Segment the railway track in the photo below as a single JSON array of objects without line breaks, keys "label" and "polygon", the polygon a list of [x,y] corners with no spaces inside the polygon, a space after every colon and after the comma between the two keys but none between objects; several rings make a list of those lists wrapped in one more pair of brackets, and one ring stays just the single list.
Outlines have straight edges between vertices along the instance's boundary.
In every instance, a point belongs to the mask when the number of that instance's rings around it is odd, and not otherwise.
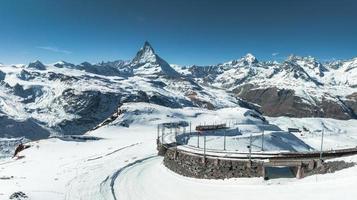
[{"label": "railway track", "polygon": [[[215,151],[209,150],[204,154],[203,149],[191,147],[187,145],[176,145],[172,143],[170,144],[164,144],[165,148],[175,148],[182,153],[203,157],[204,156],[213,158],[234,159],[249,159],[250,156],[252,158],[250,159],[263,160],[267,159],[272,160],[304,160],[319,159],[321,153],[320,151],[302,152],[253,152],[250,154],[247,152],[236,152],[228,151],[230,152],[220,151]],[[357,154],[357,147],[353,148],[349,148],[343,149],[322,151],[322,159],[330,159],[335,158]]]},{"label": "railway track", "polygon": [[[178,144],[176,141],[177,134],[171,133],[163,136],[163,138],[158,140],[160,146],[163,141],[163,146],[168,149],[169,148],[176,148],[182,153],[199,156],[204,156],[213,158],[234,159],[249,159],[250,156],[252,158],[250,159],[263,160],[267,159],[272,160],[304,160],[319,159],[321,152],[319,151],[293,152],[287,152],[289,151],[281,152],[268,152],[270,151],[262,152],[244,152],[224,150],[210,149],[206,149],[205,154],[203,148],[199,148],[185,144]],[[352,155],[357,154],[357,145],[356,147],[333,150],[322,151],[322,159],[329,159]]]}]

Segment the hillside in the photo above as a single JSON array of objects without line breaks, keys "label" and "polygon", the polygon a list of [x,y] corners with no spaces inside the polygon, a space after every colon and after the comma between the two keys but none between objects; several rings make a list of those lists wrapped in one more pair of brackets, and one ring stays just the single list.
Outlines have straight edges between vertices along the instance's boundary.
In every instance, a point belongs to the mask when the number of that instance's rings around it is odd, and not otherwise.
[{"label": "hillside", "polygon": [[0,137],[20,137],[24,136],[29,139],[35,139],[46,138],[51,135],[74,134],[82,134],[90,130],[114,114],[123,103],[130,102],[148,102],[172,108],[199,107],[213,110],[228,107],[244,107],[256,110],[267,116],[312,117],[322,117],[340,119],[356,119],[357,99],[357,58],[346,60],[322,63],[311,57],[290,56],[286,61],[280,63],[275,61],[261,62],[250,53],[240,59],[212,66],[184,66],[170,65],[162,58],[156,54],[150,43],[146,42],[131,61],[124,61],[120,60],[93,64],[86,62],[77,65],[62,61],[51,64],[44,64],[38,60],[27,65],[0,65],[0,124],[4,127]]}]

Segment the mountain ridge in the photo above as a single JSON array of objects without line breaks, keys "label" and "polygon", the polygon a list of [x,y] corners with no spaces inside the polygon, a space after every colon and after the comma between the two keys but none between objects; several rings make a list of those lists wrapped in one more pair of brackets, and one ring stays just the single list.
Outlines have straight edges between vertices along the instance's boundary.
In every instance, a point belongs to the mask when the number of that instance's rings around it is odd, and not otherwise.
[{"label": "mountain ridge", "polygon": [[[186,66],[170,65],[158,55],[149,43],[147,41],[131,61],[120,60],[96,63],[83,62],[77,65],[62,61],[51,64],[43,64],[39,60],[26,65],[1,65],[0,70],[0,121],[5,127],[0,137],[20,136],[18,130],[25,132],[38,132],[45,134],[82,134],[96,126],[115,113],[120,105],[127,102],[147,102],[173,108],[194,107],[201,107],[209,109],[215,109],[241,106],[253,109],[268,116],[311,117],[325,117],[341,119],[349,119],[356,118],[357,108],[357,59],[327,63],[323,63],[314,58],[294,56],[283,62],[260,61],[250,53],[241,58],[220,64],[208,66]],[[29,134],[30,139],[34,139],[35,134]]]}]

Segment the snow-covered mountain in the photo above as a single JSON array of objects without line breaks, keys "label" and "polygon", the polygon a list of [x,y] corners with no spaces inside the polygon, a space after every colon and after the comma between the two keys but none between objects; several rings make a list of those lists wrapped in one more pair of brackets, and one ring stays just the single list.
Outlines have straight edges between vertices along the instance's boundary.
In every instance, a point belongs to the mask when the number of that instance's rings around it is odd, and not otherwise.
[{"label": "snow-covered mountain", "polygon": [[164,60],[157,55],[154,50],[148,42],[145,42],[144,46],[138,52],[136,56],[129,65],[132,70],[134,75],[142,75],[150,77],[161,75],[166,76],[172,78],[178,78],[179,74]]},{"label": "snow-covered mountain", "polygon": [[322,63],[311,57],[290,56],[286,61],[280,63],[275,61],[261,62],[250,53],[239,59],[220,64],[208,66],[186,66],[170,65],[163,59],[157,55],[150,43],[146,42],[131,61],[120,60],[93,64],[86,62],[77,65],[62,61],[51,64],[44,64],[38,61],[25,65],[0,65],[0,123],[3,128],[0,133],[0,137],[16,137],[25,136],[30,139],[45,138],[52,134],[82,134],[96,126],[115,113],[124,102],[147,102],[173,108],[192,107],[201,107],[211,109],[242,106],[255,109],[269,116],[318,117],[328,117],[342,119],[357,118],[357,58],[349,60]]},{"label": "snow-covered mountain", "polygon": [[270,116],[314,117],[327,117],[341,119],[345,119],[356,118],[357,108],[357,86],[356,82],[357,72],[357,58],[343,61],[322,63],[312,57],[289,56],[288,59],[280,63],[275,61],[263,62],[259,62],[253,55],[249,54],[240,59],[231,61],[221,64],[209,66],[199,66],[183,67],[177,70],[191,77],[198,83],[217,88],[224,88],[227,92],[231,92],[246,101],[257,104],[261,112]]},{"label": "snow-covered mountain", "polygon": [[93,64],[86,62],[76,65],[62,61],[52,64],[46,65],[38,61],[26,65],[6,66],[1,66],[0,71],[0,123],[3,127],[0,133],[0,137],[16,137],[25,136],[30,139],[45,138],[52,134],[82,134],[91,129],[116,112],[122,103],[129,102],[148,102],[173,108],[190,107],[203,107],[211,109],[237,105],[238,99],[220,89],[208,90],[198,84],[191,79],[181,75],[177,72],[165,61],[155,54],[150,44],[146,42],[143,47],[132,61],[124,61],[104,62]]}]

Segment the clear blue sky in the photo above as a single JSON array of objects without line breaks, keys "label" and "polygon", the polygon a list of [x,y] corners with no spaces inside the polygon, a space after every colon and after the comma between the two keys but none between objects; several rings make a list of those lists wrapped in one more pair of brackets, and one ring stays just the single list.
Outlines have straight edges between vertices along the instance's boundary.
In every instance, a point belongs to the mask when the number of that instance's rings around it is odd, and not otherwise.
[{"label": "clear blue sky", "polygon": [[13,63],[26,63],[38,59],[46,63],[62,60],[77,63],[85,61],[94,62],[121,59],[131,59],[146,40],[150,42],[158,54],[170,63],[183,64],[213,64],[241,57],[249,52],[254,54],[260,60],[280,59],[292,53],[299,55],[311,55],[323,60],[357,57],[357,1],[353,0],[248,0],[244,1],[234,0],[123,0],[85,0],[0,0],[0,62],[8,64]]}]

